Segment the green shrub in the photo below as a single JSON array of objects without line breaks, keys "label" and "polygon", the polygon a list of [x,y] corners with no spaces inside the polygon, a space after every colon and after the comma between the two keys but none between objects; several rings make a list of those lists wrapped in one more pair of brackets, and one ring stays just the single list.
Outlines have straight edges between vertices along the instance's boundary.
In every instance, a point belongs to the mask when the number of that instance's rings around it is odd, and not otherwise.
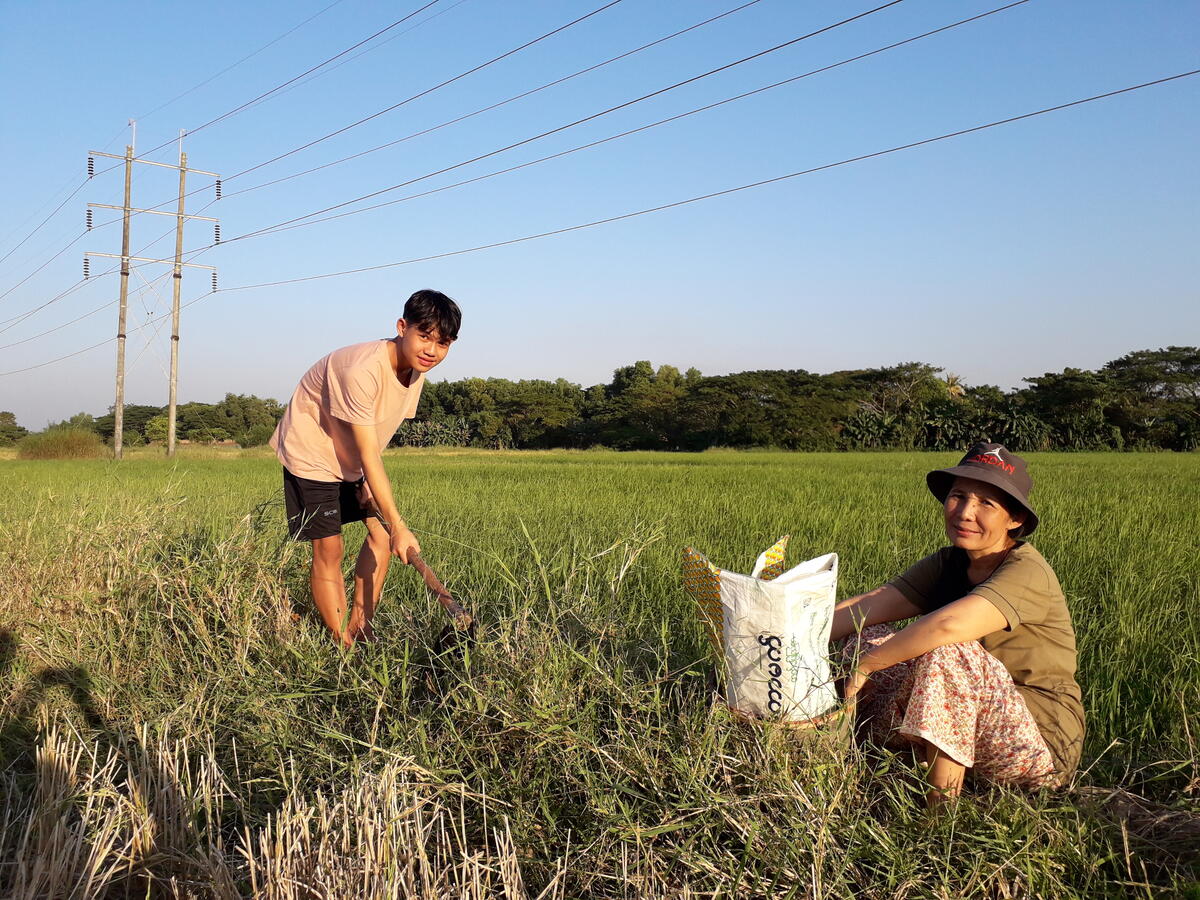
[{"label": "green shrub", "polygon": [[24,437],[18,444],[18,457],[24,459],[76,459],[104,457],[108,453],[103,441],[97,433],[89,429],[73,427],[58,427]]},{"label": "green shrub", "polygon": [[167,443],[169,422],[167,415],[160,415],[154,417],[147,422],[145,428],[145,435],[147,442],[163,444]]},{"label": "green shrub", "polygon": [[15,414],[10,411],[0,411],[0,446],[9,446],[15,443],[28,434],[28,430],[17,424]]},{"label": "green shrub", "polygon": [[261,446],[266,444],[270,439],[275,429],[273,425],[262,424],[253,426],[238,434],[235,439],[240,446],[244,448]]}]

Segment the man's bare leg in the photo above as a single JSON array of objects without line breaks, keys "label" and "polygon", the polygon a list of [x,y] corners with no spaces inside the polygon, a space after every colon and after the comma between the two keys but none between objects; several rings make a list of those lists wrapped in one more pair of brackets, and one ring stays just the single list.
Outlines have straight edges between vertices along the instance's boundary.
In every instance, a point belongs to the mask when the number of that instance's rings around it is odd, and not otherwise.
[{"label": "man's bare leg", "polygon": [[345,586],[341,569],[344,550],[342,535],[338,534],[316,539],[311,542],[313,555],[310,582],[314,603],[325,625],[338,641],[345,646],[349,646],[354,642],[351,633],[343,628],[346,618],[346,605]]},{"label": "man's bare leg", "polygon": [[928,779],[932,788],[926,795],[928,807],[934,808],[957,799],[961,793],[965,772],[965,767],[943,753],[934,744],[926,743],[926,760],[928,764]]},{"label": "man's bare leg", "polygon": [[358,555],[354,578],[354,598],[348,630],[351,640],[358,638],[368,641],[375,640],[371,623],[379,601],[391,558],[389,535],[381,523],[372,516],[364,520],[368,533]]}]

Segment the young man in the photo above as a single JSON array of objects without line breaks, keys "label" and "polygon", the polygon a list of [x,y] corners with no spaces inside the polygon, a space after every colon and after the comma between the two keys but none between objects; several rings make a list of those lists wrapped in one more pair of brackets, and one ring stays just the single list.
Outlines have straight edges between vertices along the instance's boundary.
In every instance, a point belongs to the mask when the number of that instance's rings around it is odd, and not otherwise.
[{"label": "young man", "polygon": [[[420,553],[419,542],[399,514],[380,454],[403,420],[414,416],[427,372],[443,360],[457,337],[462,314],[454,301],[440,292],[421,289],[407,300],[394,337],[337,349],[313,365],[302,378],[270,442],[284,468],[283,477],[289,532],[295,540],[312,541],[311,588],[315,605],[329,631],[347,648],[357,639],[373,640],[371,623],[392,555],[407,563],[410,553]],[[342,566],[344,552],[342,525],[364,520],[368,533],[355,567],[353,605],[348,617]]]}]

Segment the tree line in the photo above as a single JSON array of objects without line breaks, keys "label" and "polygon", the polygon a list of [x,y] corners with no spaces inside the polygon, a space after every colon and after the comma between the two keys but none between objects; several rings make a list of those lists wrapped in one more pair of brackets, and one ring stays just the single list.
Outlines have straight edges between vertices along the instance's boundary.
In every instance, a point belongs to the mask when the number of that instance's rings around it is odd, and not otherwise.
[{"label": "tree line", "polygon": [[[286,407],[278,402],[251,395],[227,394],[223,400],[214,404],[191,402],[177,406],[176,433],[182,439],[199,443],[235,442],[244,447],[258,446],[267,443]],[[123,442],[127,447],[166,442],[168,430],[167,406],[128,404],[124,407]],[[111,406],[107,414],[99,416],[81,412],[65,420],[48,425],[46,430],[77,429],[92,431],[111,444],[115,429],[115,416]],[[17,424],[12,412],[0,412],[0,445],[15,443],[30,432]]]},{"label": "tree line", "polygon": [[[955,451],[979,439],[997,440],[1018,451],[1154,449],[1184,451],[1200,448],[1200,348],[1173,346],[1162,349],[1134,351],[1093,370],[1071,368],[1025,379],[1027,387],[1006,391],[990,385],[968,386],[959,377],[927,363],[913,362],[887,367],[817,374],[801,370],[760,370],[717,376],[641,361],[616,369],[611,382],[585,388],[566,380],[467,379],[427,383],[416,418],[402,426],[392,445],[423,446],[470,446],[523,449],[608,447],[625,450],[702,450],[713,446],[820,451],[894,449]],[[276,400],[230,394],[217,404],[190,403],[178,406],[178,435],[190,441],[234,441],[245,447],[266,443],[284,408]],[[165,408],[133,405],[125,407],[126,445],[166,440]],[[114,424],[111,412],[106,416],[79,415],[50,427],[84,427],[111,441]],[[24,433],[10,413],[0,413],[0,442],[12,442]]]}]

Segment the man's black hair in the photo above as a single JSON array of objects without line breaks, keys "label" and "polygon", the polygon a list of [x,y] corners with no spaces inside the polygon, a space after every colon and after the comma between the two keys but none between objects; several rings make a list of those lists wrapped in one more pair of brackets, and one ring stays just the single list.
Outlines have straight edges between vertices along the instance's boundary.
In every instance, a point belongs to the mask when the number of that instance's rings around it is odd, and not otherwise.
[{"label": "man's black hair", "polygon": [[438,291],[427,289],[423,289],[412,294],[405,303],[403,317],[410,326],[436,330],[443,339],[456,340],[461,322],[461,310],[453,299]]}]

